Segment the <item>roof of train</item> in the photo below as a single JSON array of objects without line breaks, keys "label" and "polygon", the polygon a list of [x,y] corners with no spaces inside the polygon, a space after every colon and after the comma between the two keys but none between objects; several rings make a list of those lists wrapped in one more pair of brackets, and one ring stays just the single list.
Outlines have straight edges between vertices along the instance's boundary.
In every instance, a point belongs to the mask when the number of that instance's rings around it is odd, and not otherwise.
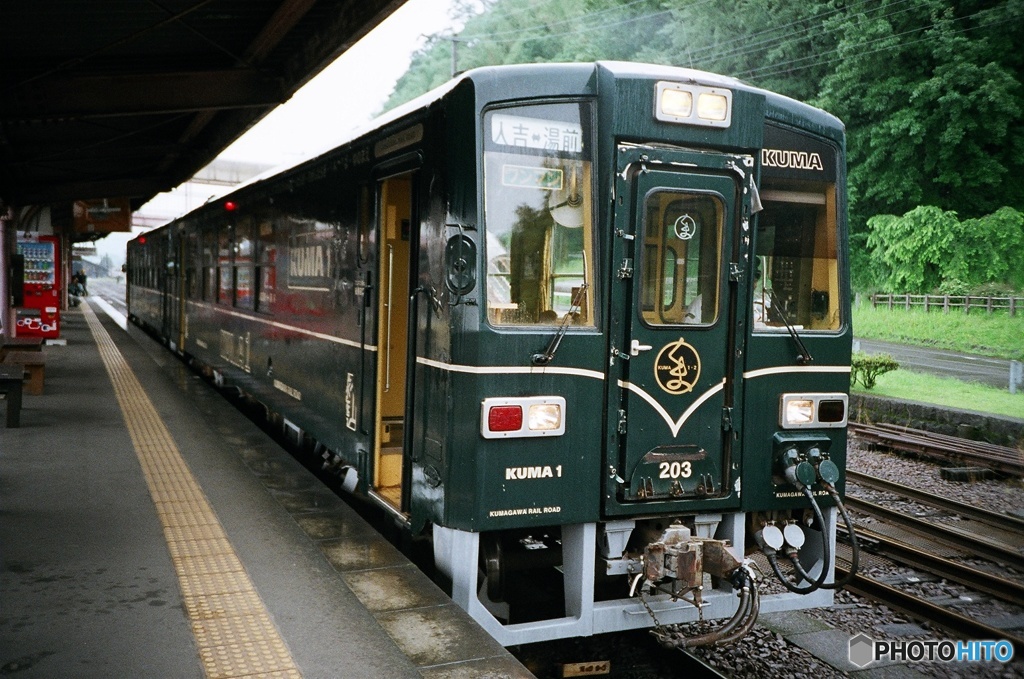
[{"label": "roof of train", "polygon": [[844,126],[839,119],[820,109],[777,93],[759,88],[732,77],[699,70],[671,66],[614,61],[600,61],[583,63],[550,63],[486,66],[465,71],[442,85],[381,115],[363,126],[350,131],[344,136],[326,140],[323,147],[302,157],[272,168],[248,180],[234,189],[231,193],[236,193],[314,163],[341,147],[352,143],[425,108],[442,98],[465,81],[472,81],[477,87],[484,85],[496,91],[513,96],[508,86],[515,84],[536,94],[538,83],[546,80],[548,89],[559,88],[562,92],[574,86],[581,88],[594,81],[600,70],[605,70],[615,78],[659,79],[677,82],[685,82],[757,93],[765,97],[771,108],[799,116],[825,130],[841,131]]}]

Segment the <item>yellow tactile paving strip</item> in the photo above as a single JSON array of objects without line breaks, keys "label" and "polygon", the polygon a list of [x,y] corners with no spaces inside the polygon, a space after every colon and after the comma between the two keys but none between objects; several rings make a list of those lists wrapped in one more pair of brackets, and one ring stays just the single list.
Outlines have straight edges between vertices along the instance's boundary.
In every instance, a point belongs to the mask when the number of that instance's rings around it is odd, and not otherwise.
[{"label": "yellow tactile paving strip", "polygon": [[203,492],[182,458],[171,436],[141,385],[91,308],[86,303],[82,309],[111,380],[160,520],[180,585],[184,605],[197,643],[202,665],[209,679],[230,679],[238,677],[300,678],[300,673]]}]

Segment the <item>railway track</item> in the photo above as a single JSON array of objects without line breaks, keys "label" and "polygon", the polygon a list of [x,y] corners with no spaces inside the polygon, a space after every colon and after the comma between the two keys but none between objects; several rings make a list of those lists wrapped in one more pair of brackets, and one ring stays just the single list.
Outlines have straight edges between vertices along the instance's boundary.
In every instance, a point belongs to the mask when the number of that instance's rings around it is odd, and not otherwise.
[{"label": "railway track", "polygon": [[[860,596],[880,602],[893,609],[916,619],[926,621],[929,625],[942,630],[957,638],[993,640],[1004,639],[1013,644],[1015,656],[1019,656],[1024,650],[1024,638],[1011,631],[991,626],[950,608],[933,603],[922,597],[899,589],[874,578],[857,573],[845,588]],[[837,563],[836,570],[836,578],[846,577],[849,570]]]},{"label": "railway track", "polygon": [[944,463],[951,462],[986,468],[1007,475],[1019,477],[1024,476],[1024,454],[1012,448],[909,428],[891,424],[870,425],[850,422],[849,431],[867,443],[917,455],[921,457]]},{"label": "railway track", "polygon": [[1024,534],[1024,519],[1013,515],[988,510],[953,500],[909,486],[849,469],[846,472],[847,481],[855,483],[861,487],[917,501],[970,520],[975,521],[1018,534]]},{"label": "railway track", "polygon": [[1024,556],[1020,552],[1018,547],[984,536],[977,535],[971,531],[909,515],[903,511],[889,508],[873,502],[848,496],[846,502],[847,508],[885,523],[894,524],[928,539],[938,542],[951,548],[970,552],[988,559],[1024,570]]},{"label": "railway track", "polygon": [[[861,516],[854,522],[863,553],[873,561],[879,559],[923,572],[1016,607],[1024,607],[1024,582],[997,571],[1001,567],[1023,568],[1024,520],[961,503],[917,489],[848,469],[847,479],[853,486],[848,491],[846,507]],[[1016,655],[1024,652],[1024,636],[1017,631],[992,626],[968,614],[940,604],[866,574],[863,567],[846,588],[856,594],[876,601],[955,636],[977,639],[1006,639],[1014,645]],[[979,556],[1002,565],[990,572],[965,563],[965,559]],[[849,552],[837,559],[836,579],[844,577],[849,570]],[[871,491],[888,499],[867,500],[857,495],[863,491]],[[907,500],[919,504],[919,509],[907,511]],[[885,507],[884,502],[899,503],[899,508]]]},{"label": "railway track", "polygon": [[960,561],[948,558],[885,534],[858,526],[857,533],[862,549],[916,569],[990,595],[1018,606],[1024,607],[1024,584],[987,571],[977,569]]}]

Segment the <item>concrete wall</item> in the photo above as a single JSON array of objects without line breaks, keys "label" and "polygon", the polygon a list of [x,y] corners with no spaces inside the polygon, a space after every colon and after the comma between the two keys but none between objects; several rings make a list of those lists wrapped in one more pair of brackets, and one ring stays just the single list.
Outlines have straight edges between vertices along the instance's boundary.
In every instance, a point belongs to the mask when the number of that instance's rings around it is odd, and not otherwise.
[{"label": "concrete wall", "polygon": [[880,423],[889,423],[1016,448],[1024,452],[1024,420],[965,410],[951,409],[923,403],[857,394],[853,394],[850,400],[850,420],[869,424]]}]

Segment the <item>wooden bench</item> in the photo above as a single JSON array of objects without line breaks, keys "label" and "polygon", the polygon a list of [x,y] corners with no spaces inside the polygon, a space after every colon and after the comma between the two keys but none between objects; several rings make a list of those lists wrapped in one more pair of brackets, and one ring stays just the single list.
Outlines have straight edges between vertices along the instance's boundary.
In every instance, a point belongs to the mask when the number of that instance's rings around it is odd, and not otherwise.
[{"label": "wooden bench", "polygon": [[22,394],[24,375],[24,370],[21,366],[15,365],[0,364],[0,393],[4,394],[6,407],[5,427],[17,429],[20,425],[20,413],[22,402]]},{"label": "wooden bench", "polygon": [[3,359],[3,365],[13,365],[21,367],[23,371],[29,373],[26,382],[26,390],[28,394],[39,395],[43,394],[44,384],[45,360],[46,355],[42,352],[26,351],[14,351],[7,354]]},{"label": "wooden bench", "polygon": [[43,338],[39,337],[30,337],[18,336],[16,337],[0,337],[0,362],[4,359],[8,353],[15,351],[23,351],[42,352]]}]

